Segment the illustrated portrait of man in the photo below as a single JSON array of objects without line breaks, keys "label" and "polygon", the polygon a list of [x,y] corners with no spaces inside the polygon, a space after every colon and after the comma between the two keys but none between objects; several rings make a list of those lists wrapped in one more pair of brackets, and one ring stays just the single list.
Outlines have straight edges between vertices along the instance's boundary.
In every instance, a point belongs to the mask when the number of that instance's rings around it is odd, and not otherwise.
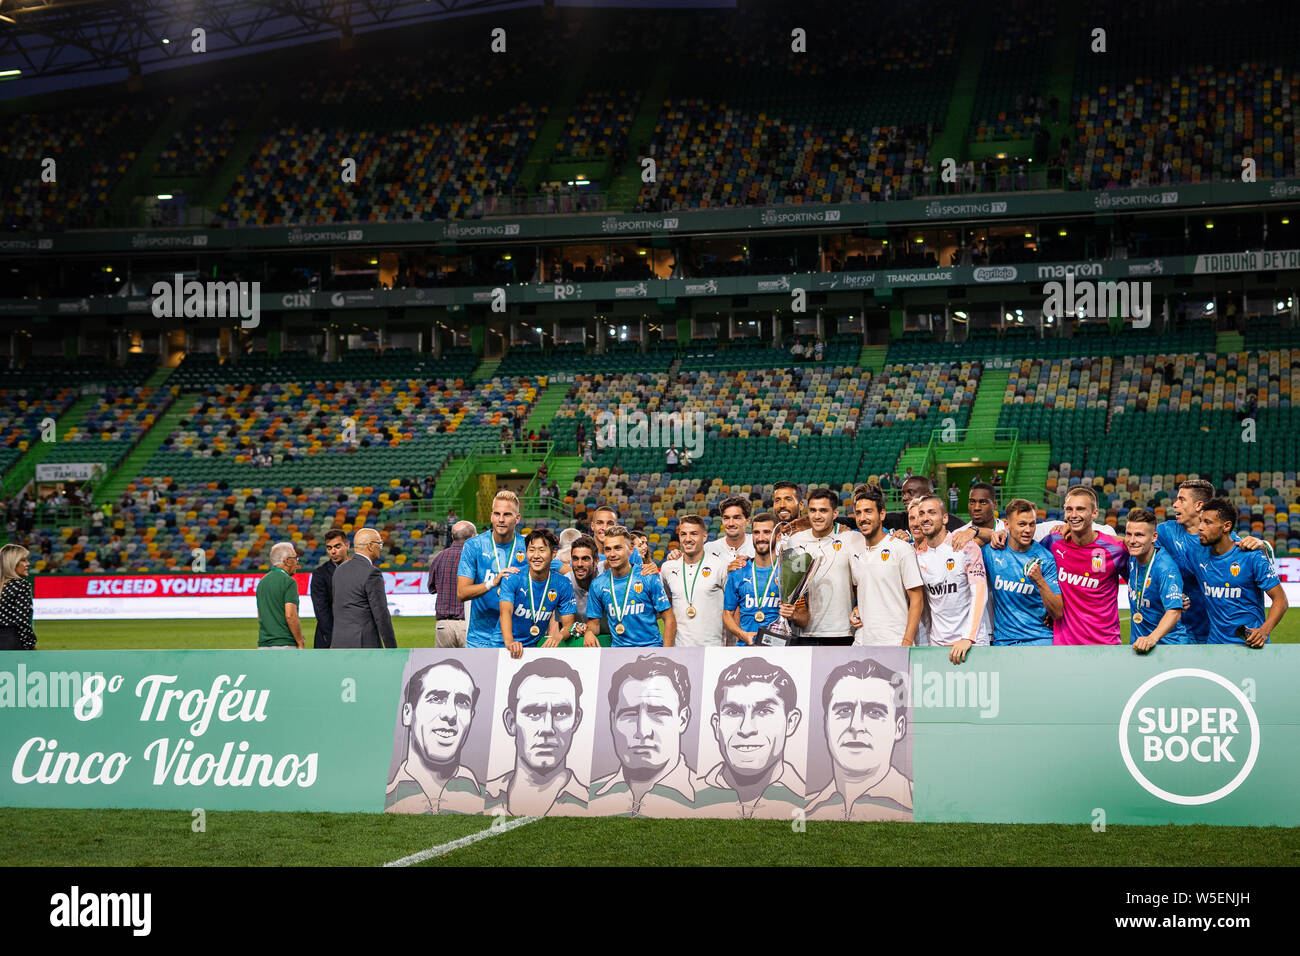
[{"label": "illustrated portrait of man", "polygon": [[479,698],[479,689],[469,671],[458,660],[444,659],[420,668],[407,681],[401,711],[401,723],[407,730],[407,753],[386,789],[385,812],[406,813],[482,813],[484,808],[483,788],[473,772],[462,765],[461,758]]},{"label": "illustrated portrait of man", "polygon": [[747,656],[726,667],[719,676],[714,695],[715,712],[710,719],[713,734],[723,759],[702,778],[695,803],[701,815],[716,816],[791,818],[791,811],[805,805],[805,782],[795,767],[785,759],[785,747],[801,722],[795,683],[786,670],[760,657]]},{"label": "illustrated portrait of man", "polygon": [[502,806],[509,815],[564,815],[585,814],[589,792],[566,764],[576,729],[584,718],[581,706],[582,683],[579,673],[561,659],[545,657],[531,659],[515,673],[509,685],[506,705],[501,715],[504,728],[515,742],[515,760],[513,769],[489,781],[485,788],[485,813]]},{"label": "illustrated portrait of man", "polygon": [[909,821],[913,819],[912,781],[892,765],[895,748],[904,740],[907,730],[905,677],[871,658],[850,660],[831,669],[821,690],[825,740],[831,760],[832,779],[824,790],[808,798],[806,818],[822,820],[890,820]]},{"label": "illustrated portrait of man", "polygon": [[664,656],[644,655],[614,671],[608,688],[609,728],[620,769],[592,783],[590,790],[589,815],[606,815],[668,817],[691,815],[695,799],[694,770],[687,765],[681,742],[691,722],[691,683],[687,666]]}]

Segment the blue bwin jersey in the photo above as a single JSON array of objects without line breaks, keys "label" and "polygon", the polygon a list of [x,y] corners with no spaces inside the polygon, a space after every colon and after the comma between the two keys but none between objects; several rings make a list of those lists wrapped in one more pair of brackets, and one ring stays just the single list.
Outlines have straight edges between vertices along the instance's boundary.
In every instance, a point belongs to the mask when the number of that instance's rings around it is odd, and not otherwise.
[{"label": "blue bwin jersey", "polygon": [[[575,597],[570,582],[563,575],[551,574],[546,581],[534,581],[529,573],[520,573],[502,583],[500,590],[510,594],[501,598],[500,604],[512,603],[513,607],[511,628],[514,639],[525,646],[535,646],[545,640],[552,616],[562,616],[576,613]],[[531,635],[530,630],[535,624],[538,628],[538,635]],[[535,617],[532,607],[536,607]]]},{"label": "blue bwin jersey", "polygon": [[1034,559],[1041,561],[1041,572],[1050,591],[1060,594],[1056,563],[1051,553],[1040,543],[1034,541],[1026,551],[1016,551],[1009,546],[1000,550],[986,544],[981,550],[988,577],[993,610],[993,645],[1052,644],[1054,628],[1044,620],[1048,614],[1036,583],[1025,574],[1025,568]]},{"label": "blue bwin jersey", "polygon": [[[1135,561],[1131,561],[1127,587],[1130,608],[1134,616],[1131,622],[1130,643],[1151,633],[1167,611],[1182,608],[1184,594],[1182,572],[1173,558],[1162,549],[1156,548],[1149,566],[1140,565]],[[1176,644],[1197,643],[1180,619],[1179,623],[1161,639],[1161,643]],[[1141,589],[1140,606],[1138,595]]]},{"label": "blue bwin jersey", "polygon": [[512,577],[527,576],[525,549],[525,538],[517,533],[512,545],[497,545],[490,529],[466,541],[463,547],[457,574],[470,579],[474,583],[483,583],[489,580],[500,570],[510,567],[520,568],[517,574],[504,578],[501,584],[470,602],[466,642],[467,647],[504,647],[500,626],[499,607],[503,590]]},{"label": "blue bwin jersey", "polygon": [[[724,609],[728,611],[739,609],[740,628],[747,632],[755,632],[762,626],[773,624],[779,616],[780,592],[779,567],[773,575],[772,568],[759,568],[751,562],[744,567],[736,569],[728,574],[724,595]],[[761,608],[764,615],[763,621],[757,621],[754,616]],[[759,601],[755,589],[764,590],[766,584],[765,592]]]},{"label": "blue bwin jersey", "polygon": [[[656,615],[670,608],[670,602],[657,575],[643,575],[632,569],[627,577],[614,578],[609,570],[600,575],[589,590],[586,613],[588,618],[605,618],[612,637],[610,646],[662,646],[663,642]],[[615,629],[620,622],[625,626],[625,633],[619,634]],[[625,616],[620,620],[619,615],[626,599]]]},{"label": "blue bwin jersey", "polygon": [[1235,635],[1238,627],[1257,628],[1265,622],[1264,593],[1279,585],[1280,581],[1273,563],[1263,551],[1242,551],[1235,546],[1224,555],[1216,556],[1207,547],[1205,556],[1197,562],[1197,580],[1205,600],[1210,623],[1209,643],[1244,643],[1244,639]]}]

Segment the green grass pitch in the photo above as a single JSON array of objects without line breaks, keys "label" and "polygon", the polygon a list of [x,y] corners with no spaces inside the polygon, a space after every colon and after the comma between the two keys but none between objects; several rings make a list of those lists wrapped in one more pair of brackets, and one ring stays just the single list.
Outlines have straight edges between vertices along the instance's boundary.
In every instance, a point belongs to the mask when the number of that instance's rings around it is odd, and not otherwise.
[{"label": "green grass pitch", "polygon": [[[808,822],[804,833],[781,821],[686,821],[607,819],[552,819],[537,821],[423,862],[429,866],[588,865],[720,866],[863,865],[1300,866],[1300,829],[1280,828],[1112,826],[1098,834],[1088,825],[1026,825]],[[482,817],[430,817],[378,814],[208,812],[204,832],[195,832],[189,811],[0,809],[0,866],[230,866],[325,865],[376,866],[464,837],[490,825]],[[36,626],[41,650],[191,648],[250,648],[256,645],[256,623],[248,620],[138,621],[40,621]],[[433,618],[400,617],[393,620],[400,647],[434,646]],[[1289,614],[1272,639],[1288,643],[1300,642],[1300,617]],[[1128,633],[1127,613],[1120,612],[1125,641]]]}]

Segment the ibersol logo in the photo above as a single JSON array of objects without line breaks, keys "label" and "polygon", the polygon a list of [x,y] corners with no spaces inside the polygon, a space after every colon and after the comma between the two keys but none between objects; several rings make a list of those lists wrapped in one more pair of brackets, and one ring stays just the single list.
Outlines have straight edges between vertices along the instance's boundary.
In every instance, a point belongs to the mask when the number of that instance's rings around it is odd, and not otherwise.
[{"label": "ibersol logo", "polygon": [[1127,701],[1119,722],[1118,737],[1123,761],[1136,782],[1154,796],[1171,803],[1192,807],[1212,803],[1232,793],[1247,779],[1256,761],[1260,745],[1260,728],[1254,708],[1241,689],[1215,672],[1193,668],[1176,668],[1154,676],[1141,685]]}]

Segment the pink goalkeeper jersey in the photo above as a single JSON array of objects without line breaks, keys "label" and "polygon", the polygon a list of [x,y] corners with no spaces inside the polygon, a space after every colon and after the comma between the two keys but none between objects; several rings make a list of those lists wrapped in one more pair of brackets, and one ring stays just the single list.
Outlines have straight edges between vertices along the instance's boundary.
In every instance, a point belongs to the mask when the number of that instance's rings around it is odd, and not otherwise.
[{"label": "pink goalkeeper jersey", "polygon": [[1054,645],[1120,644],[1118,600],[1120,578],[1127,575],[1129,556],[1122,542],[1109,534],[1098,533],[1092,544],[1083,547],[1060,535],[1048,535],[1042,542],[1055,558],[1064,606],[1063,617],[1054,624]]}]

